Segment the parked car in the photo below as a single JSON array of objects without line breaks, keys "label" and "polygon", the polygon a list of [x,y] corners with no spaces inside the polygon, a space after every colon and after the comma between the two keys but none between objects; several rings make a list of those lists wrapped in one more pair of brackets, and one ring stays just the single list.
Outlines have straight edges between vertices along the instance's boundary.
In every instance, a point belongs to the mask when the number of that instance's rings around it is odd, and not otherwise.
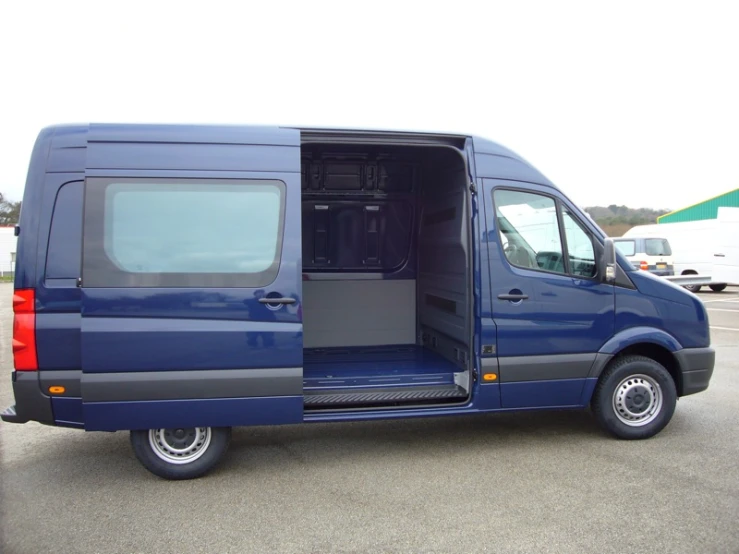
[{"label": "parked car", "polygon": [[640,237],[639,236],[624,238],[614,238],[615,247],[638,269],[648,271],[659,276],[670,276],[674,275],[674,262],[670,245],[668,239],[657,237]]}]

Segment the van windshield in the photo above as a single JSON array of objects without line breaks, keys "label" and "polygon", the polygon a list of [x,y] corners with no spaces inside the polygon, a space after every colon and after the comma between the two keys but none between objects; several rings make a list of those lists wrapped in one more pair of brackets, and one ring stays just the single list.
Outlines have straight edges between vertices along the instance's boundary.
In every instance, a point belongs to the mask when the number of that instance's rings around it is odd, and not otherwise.
[{"label": "van windshield", "polygon": [[668,241],[665,239],[652,238],[654,239],[646,239],[646,243],[645,247],[647,255],[652,256],[671,256],[672,254],[670,246]]}]

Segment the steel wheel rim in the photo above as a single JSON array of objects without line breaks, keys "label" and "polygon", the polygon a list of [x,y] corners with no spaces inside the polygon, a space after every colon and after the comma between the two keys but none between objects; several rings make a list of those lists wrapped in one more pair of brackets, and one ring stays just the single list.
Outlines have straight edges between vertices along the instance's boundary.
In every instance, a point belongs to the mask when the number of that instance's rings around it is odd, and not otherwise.
[{"label": "steel wheel rim", "polygon": [[149,429],[149,441],[152,451],[162,460],[168,463],[179,465],[190,463],[204,455],[211,441],[212,436],[211,427],[194,428]]},{"label": "steel wheel rim", "polygon": [[613,395],[613,410],[619,420],[630,427],[638,427],[646,425],[653,421],[660,414],[663,403],[663,396],[660,385],[651,377],[643,374],[636,374],[623,379],[616,388]]}]

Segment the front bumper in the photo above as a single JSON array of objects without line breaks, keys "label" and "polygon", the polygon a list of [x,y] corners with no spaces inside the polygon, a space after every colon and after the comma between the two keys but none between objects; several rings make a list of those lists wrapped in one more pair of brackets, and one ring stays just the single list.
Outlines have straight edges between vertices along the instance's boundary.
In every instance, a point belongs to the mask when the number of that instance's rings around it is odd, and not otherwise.
[{"label": "front bumper", "polygon": [[51,398],[42,392],[39,380],[39,371],[13,371],[12,376],[15,404],[0,413],[0,419],[8,423],[25,423],[29,421],[35,421],[48,424],[54,424]]},{"label": "front bumper", "polygon": [[715,350],[711,347],[704,348],[690,348],[681,350],[675,353],[681,371],[682,381],[680,396],[685,396],[703,391],[707,389],[714,370],[715,360]]}]

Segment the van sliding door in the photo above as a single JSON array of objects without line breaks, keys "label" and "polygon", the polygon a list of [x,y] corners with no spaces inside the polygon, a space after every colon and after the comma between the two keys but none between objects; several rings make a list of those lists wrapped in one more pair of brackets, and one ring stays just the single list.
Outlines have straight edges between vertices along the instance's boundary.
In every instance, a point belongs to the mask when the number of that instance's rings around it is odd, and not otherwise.
[{"label": "van sliding door", "polygon": [[300,253],[300,139],[298,130],[274,129],[150,127],[144,135],[145,144],[130,136],[117,135],[116,127],[90,127],[85,189],[82,289],[82,396],[87,430],[102,430],[293,423],[302,421],[302,325],[298,309],[302,298]]}]

